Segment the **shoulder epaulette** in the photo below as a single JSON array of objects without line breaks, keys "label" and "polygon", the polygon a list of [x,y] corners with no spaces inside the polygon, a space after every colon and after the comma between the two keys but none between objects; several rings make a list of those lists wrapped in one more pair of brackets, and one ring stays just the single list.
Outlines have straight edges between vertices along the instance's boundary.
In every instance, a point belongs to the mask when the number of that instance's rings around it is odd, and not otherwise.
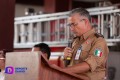
[{"label": "shoulder epaulette", "polygon": [[79,36],[75,37],[72,39],[80,38],[78,37]]},{"label": "shoulder epaulette", "polygon": [[103,35],[99,33],[95,33],[95,35],[97,38],[101,37],[105,38],[104,37]]}]

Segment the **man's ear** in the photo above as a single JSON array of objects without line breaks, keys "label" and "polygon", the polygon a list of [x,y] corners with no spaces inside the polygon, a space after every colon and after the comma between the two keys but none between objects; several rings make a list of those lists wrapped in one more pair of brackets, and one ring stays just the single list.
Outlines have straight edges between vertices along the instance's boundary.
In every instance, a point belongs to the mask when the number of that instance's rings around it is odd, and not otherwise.
[{"label": "man's ear", "polygon": [[87,19],[84,20],[85,24],[85,28],[86,26],[87,30],[90,24],[89,20]]},{"label": "man's ear", "polygon": [[45,53],[43,53],[46,58],[49,56]]},{"label": "man's ear", "polygon": [[31,51],[32,53],[34,50],[34,46]]}]

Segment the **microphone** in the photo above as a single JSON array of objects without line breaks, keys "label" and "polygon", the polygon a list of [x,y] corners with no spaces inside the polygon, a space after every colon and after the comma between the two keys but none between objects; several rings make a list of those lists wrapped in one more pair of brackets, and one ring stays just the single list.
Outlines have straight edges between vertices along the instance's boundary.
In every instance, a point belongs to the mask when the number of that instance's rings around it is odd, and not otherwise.
[{"label": "microphone", "polygon": [[[71,58],[72,57],[67,57],[65,61],[65,65],[66,67],[70,64]],[[68,41],[68,47],[72,48],[72,40],[70,38]]]}]

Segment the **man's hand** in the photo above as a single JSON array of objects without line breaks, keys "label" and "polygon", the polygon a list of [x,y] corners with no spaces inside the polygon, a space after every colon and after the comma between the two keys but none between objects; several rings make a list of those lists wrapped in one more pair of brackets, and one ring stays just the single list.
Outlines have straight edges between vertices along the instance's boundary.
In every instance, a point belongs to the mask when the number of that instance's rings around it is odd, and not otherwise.
[{"label": "man's hand", "polygon": [[68,57],[72,57],[72,48],[68,47],[67,46],[64,50],[64,59],[66,59]]}]

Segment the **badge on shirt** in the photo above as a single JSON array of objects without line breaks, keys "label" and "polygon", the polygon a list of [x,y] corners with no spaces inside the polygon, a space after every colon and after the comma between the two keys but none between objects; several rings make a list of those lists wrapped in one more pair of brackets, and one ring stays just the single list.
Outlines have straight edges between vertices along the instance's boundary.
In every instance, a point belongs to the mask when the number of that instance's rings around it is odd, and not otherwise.
[{"label": "badge on shirt", "polygon": [[103,53],[100,49],[96,49],[94,52],[94,55],[100,57],[104,54]]},{"label": "badge on shirt", "polygon": [[82,45],[77,51],[77,52],[75,56],[75,60],[79,60],[80,55],[82,50]]}]

